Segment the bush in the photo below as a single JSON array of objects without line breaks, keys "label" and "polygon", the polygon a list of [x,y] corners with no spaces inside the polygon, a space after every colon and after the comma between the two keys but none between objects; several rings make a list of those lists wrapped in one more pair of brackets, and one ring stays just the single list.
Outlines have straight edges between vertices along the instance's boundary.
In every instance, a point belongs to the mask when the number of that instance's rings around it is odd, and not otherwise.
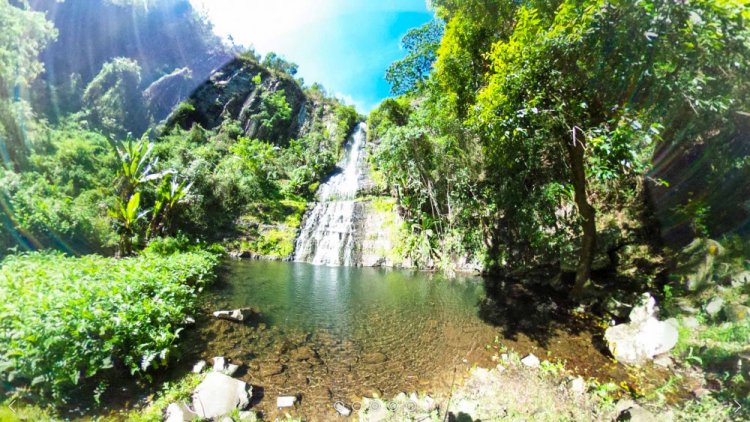
[{"label": "bush", "polygon": [[184,317],[195,306],[196,294],[212,279],[218,256],[210,252],[196,251],[164,256],[148,254],[120,260],[92,255],[74,259],[54,252],[20,254],[7,257],[0,268],[0,343],[4,345],[0,355],[0,379],[18,386],[27,386],[34,394],[63,403],[98,383],[97,392],[103,392],[107,378],[123,370],[148,378],[148,370],[166,365],[173,346],[179,336]]}]

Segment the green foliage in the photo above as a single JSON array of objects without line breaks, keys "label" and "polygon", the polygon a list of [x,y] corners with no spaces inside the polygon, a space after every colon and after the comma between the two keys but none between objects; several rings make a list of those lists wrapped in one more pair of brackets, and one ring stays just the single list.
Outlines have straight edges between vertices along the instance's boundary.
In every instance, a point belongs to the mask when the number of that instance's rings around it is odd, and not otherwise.
[{"label": "green foliage", "polygon": [[294,63],[288,61],[282,57],[273,52],[270,52],[265,55],[261,64],[267,67],[267,68],[293,76],[297,73],[298,69],[298,65]]},{"label": "green foliage", "polygon": [[282,90],[277,91],[264,91],[261,95],[261,103],[259,111],[250,118],[257,121],[261,128],[260,137],[273,142],[280,142],[282,133],[289,125],[291,121],[291,114],[292,110],[286,99],[286,93]]},{"label": "green foliage", "polygon": [[27,1],[11,3],[3,0],[0,4],[0,73],[0,159],[3,167],[18,170],[22,169],[27,163],[28,148],[24,125],[23,101],[21,99],[21,90],[27,88],[44,69],[43,65],[38,59],[38,54],[45,49],[46,45],[56,38],[57,33],[51,22],[47,21],[43,13],[31,11]]},{"label": "green foliage", "polygon": [[[747,107],[749,46],[748,13],[745,1],[620,1],[603,4],[598,1],[513,2],[435,0],[437,16],[447,22],[431,75],[420,83],[419,96],[386,101],[370,115],[371,137],[378,143],[374,159],[399,200],[416,235],[424,237],[414,245],[430,244],[432,257],[442,257],[455,235],[469,252],[480,257],[486,247],[492,264],[522,266],[554,261],[565,246],[578,243],[582,227],[591,239],[591,226],[583,223],[594,219],[596,214],[633,210],[655,146],[658,142],[693,143],[732,129],[729,110]],[[572,207],[575,199],[579,215],[561,211]],[[708,213],[697,214],[699,227]]]},{"label": "green foliage", "polygon": [[185,180],[171,174],[167,174],[156,192],[156,197],[154,205],[151,211],[151,221],[145,237],[150,238],[155,235],[167,235],[171,233],[172,219],[177,205],[187,202],[186,198],[190,191],[192,184]]},{"label": "green foliage", "polygon": [[127,58],[119,57],[104,64],[100,72],[88,85],[83,94],[83,103],[86,108],[84,113],[91,124],[109,134],[121,139],[130,132],[140,135],[145,131],[148,123],[147,108],[141,90],[141,68],[136,61]]},{"label": "green foliage", "polygon": [[401,95],[416,89],[423,80],[427,77],[436,58],[436,54],[443,34],[443,22],[433,20],[420,27],[408,31],[401,40],[402,47],[407,53],[406,57],[391,64],[386,71],[385,78],[391,86],[391,93],[395,95]]},{"label": "green foliage", "polygon": [[127,421],[132,422],[159,422],[163,420],[167,408],[170,404],[181,401],[190,401],[192,393],[204,378],[202,374],[191,374],[172,383],[166,383],[157,394],[157,398],[144,409],[139,409],[129,412],[127,416]]},{"label": "green foliage", "polygon": [[211,281],[218,258],[213,253],[197,251],[165,256],[149,254],[119,260],[92,255],[79,258],[70,258],[58,253],[34,253],[6,257],[0,268],[0,339],[4,345],[0,358],[0,374],[5,382],[28,387],[34,394],[65,402],[92,388],[96,382],[100,391],[109,378],[123,369],[134,375],[148,376],[148,371],[165,365],[179,336],[183,319],[195,306],[196,293]]}]

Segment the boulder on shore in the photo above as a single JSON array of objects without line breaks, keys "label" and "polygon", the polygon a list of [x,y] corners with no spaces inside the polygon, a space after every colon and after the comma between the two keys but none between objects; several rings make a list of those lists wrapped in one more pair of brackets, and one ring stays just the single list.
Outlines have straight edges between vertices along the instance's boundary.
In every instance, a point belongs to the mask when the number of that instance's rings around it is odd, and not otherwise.
[{"label": "boulder on shore", "polygon": [[652,359],[657,355],[668,352],[676,345],[678,338],[677,324],[676,320],[659,321],[655,316],[656,309],[654,300],[647,292],[643,297],[641,303],[631,310],[629,323],[616,325],[607,329],[605,333],[605,339],[612,355],[619,361],[627,364],[640,365]]},{"label": "boulder on shore", "polygon": [[165,422],[186,422],[193,421],[199,417],[185,404],[180,402],[181,403],[172,403],[167,407],[166,411]]},{"label": "boulder on shore", "polygon": [[198,416],[206,419],[219,417],[228,414],[236,409],[244,409],[249,405],[251,388],[244,382],[230,377],[219,372],[209,372],[193,393],[193,407]]},{"label": "boulder on shore", "polygon": [[538,368],[539,367],[541,362],[540,361],[534,354],[530,354],[522,359],[521,358],[521,363],[528,367],[534,368]]}]

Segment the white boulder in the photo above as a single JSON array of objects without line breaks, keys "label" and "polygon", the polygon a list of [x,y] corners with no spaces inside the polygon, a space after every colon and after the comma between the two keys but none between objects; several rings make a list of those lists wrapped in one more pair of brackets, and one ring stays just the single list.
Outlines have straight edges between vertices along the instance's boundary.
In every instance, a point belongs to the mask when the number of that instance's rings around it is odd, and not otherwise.
[{"label": "white boulder", "polygon": [[199,417],[185,404],[180,402],[181,403],[173,403],[168,406],[166,410],[165,422],[186,422],[193,421]]},{"label": "white boulder", "polygon": [[521,358],[521,363],[528,367],[534,368],[538,368],[540,365],[540,361],[534,354],[530,354],[522,359]]},{"label": "white boulder", "polygon": [[707,314],[712,317],[716,317],[721,311],[724,305],[724,300],[720,297],[715,297],[707,303],[704,309]]},{"label": "white boulder", "polygon": [[202,418],[217,418],[230,413],[235,409],[243,409],[249,405],[251,388],[243,381],[237,380],[219,372],[209,372],[193,393],[193,406],[197,415]]},{"label": "white boulder", "polygon": [[277,407],[280,408],[293,407],[296,401],[296,397],[294,396],[281,396],[277,397]]},{"label": "white boulder", "polygon": [[655,356],[669,351],[676,345],[678,338],[677,324],[676,320],[659,321],[655,316],[655,303],[650,295],[644,295],[642,302],[631,311],[631,321],[626,324],[621,324],[608,328],[605,332],[605,337],[609,350],[618,361],[628,364],[641,365]]},{"label": "white boulder", "polygon": [[192,371],[192,372],[198,374],[202,372],[206,365],[206,361],[204,360],[200,360],[193,366]]}]

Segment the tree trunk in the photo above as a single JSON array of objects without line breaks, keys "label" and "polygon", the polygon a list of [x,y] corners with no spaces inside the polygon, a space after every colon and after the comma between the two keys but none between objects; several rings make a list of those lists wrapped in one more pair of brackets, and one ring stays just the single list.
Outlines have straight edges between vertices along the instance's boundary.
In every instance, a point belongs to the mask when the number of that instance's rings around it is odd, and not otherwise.
[{"label": "tree trunk", "polygon": [[596,243],[596,222],[595,210],[588,200],[585,167],[585,142],[582,135],[577,141],[574,128],[572,144],[566,142],[566,146],[570,160],[572,181],[574,188],[576,206],[583,221],[582,225],[583,233],[580,256],[576,271],[575,283],[572,292],[572,297],[580,297],[591,275],[591,268],[595,253]]}]

